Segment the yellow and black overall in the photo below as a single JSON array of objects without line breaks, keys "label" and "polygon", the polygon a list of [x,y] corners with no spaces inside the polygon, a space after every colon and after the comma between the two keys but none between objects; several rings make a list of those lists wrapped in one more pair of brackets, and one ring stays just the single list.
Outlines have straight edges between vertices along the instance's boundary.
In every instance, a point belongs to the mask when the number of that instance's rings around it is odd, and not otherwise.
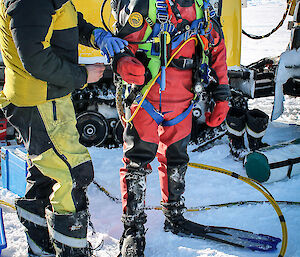
[{"label": "yellow and black overall", "polygon": [[[26,226],[26,233],[29,245],[30,251],[41,257],[46,252],[54,252],[49,240],[48,232],[55,231],[52,236],[59,234],[61,239],[60,243],[64,244],[64,238],[75,238],[76,246],[83,249],[87,244],[85,233],[86,226],[76,231],[77,235],[73,236],[71,231],[67,231],[67,225],[72,226],[74,222],[74,215],[80,213],[86,222],[88,216],[87,211],[88,205],[86,193],[87,187],[93,179],[93,168],[90,156],[86,148],[79,143],[79,135],[76,128],[76,118],[70,95],[72,91],[83,87],[87,81],[87,72],[85,67],[78,65],[78,43],[93,47],[90,36],[95,27],[84,20],[82,14],[77,12],[71,0],[1,0],[0,17],[0,42],[5,69],[5,85],[0,94],[0,101],[2,110],[9,121],[21,135],[28,153],[28,170],[27,185],[25,197],[17,200],[16,204],[20,220]],[[59,231],[59,222],[64,223],[62,227],[65,231]],[[45,209],[49,205],[49,213],[45,215]],[[59,215],[66,218],[61,220],[54,215]],[[72,240],[67,245],[72,246]]]}]

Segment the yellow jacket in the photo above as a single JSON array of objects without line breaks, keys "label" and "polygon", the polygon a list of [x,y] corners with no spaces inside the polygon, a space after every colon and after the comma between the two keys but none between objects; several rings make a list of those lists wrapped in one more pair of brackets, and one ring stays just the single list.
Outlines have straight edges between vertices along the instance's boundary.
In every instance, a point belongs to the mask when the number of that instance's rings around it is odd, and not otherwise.
[{"label": "yellow jacket", "polygon": [[78,43],[88,46],[93,46],[91,43],[91,35],[95,27],[84,20],[82,14],[76,11],[75,7],[71,0],[7,0],[1,1],[0,12],[0,42],[3,60],[6,67],[5,72],[5,83],[4,88],[1,94],[7,100],[17,106],[34,106],[45,102],[49,100],[65,96],[72,92],[75,89],[81,88],[87,82],[87,72],[85,67],[78,65]]}]

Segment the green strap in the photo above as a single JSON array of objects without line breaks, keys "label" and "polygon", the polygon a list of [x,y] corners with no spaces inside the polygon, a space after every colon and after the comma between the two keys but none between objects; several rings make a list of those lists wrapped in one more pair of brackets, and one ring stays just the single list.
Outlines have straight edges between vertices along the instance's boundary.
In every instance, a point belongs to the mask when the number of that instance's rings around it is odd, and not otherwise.
[{"label": "green strap", "polygon": [[195,0],[196,14],[196,19],[199,19],[203,17],[203,9],[202,11],[203,1],[201,0]]}]

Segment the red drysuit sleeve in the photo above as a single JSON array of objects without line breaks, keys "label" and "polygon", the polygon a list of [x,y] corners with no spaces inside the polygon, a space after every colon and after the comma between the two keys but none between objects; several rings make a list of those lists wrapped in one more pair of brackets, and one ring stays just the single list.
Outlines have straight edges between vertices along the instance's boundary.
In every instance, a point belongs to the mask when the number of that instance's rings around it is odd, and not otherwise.
[{"label": "red drysuit sleeve", "polygon": [[143,40],[144,35],[147,28],[147,23],[143,23],[145,24],[141,27],[141,29],[137,31],[127,35],[123,38],[129,42],[128,48],[132,51],[133,54],[135,54],[138,49],[138,44],[130,44],[130,42],[139,42]]},{"label": "red drysuit sleeve", "polygon": [[221,41],[218,45],[211,50],[212,59],[211,57],[211,66],[215,71],[219,80],[219,84],[228,84],[227,66],[226,59],[226,49],[225,44],[224,37],[218,33],[215,29],[212,29],[211,34],[214,40],[215,45],[219,40],[221,36]]}]

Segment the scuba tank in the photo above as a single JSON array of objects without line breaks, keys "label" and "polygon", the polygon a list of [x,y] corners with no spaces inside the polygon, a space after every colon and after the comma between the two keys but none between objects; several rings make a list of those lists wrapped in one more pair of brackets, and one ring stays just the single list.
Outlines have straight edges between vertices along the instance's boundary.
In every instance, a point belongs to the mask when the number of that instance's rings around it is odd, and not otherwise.
[{"label": "scuba tank", "polygon": [[[72,1],[76,8],[76,10],[84,14],[84,18],[89,22],[96,26],[103,27],[103,25],[100,19],[99,18],[100,16],[101,2],[97,0],[87,0],[83,1],[79,0],[72,0]],[[79,44],[78,48],[79,52],[79,63],[82,64],[105,63],[106,63],[106,57],[102,56],[99,50]],[[107,14],[109,14],[109,10],[105,10],[107,11],[106,17],[107,16],[109,16]]]},{"label": "scuba tank", "polygon": [[221,12],[220,19],[223,29],[225,41],[227,56],[227,63],[228,67],[236,66],[240,66],[241,50],[242,27],[241,26],[241,0],[223,0]]}]

